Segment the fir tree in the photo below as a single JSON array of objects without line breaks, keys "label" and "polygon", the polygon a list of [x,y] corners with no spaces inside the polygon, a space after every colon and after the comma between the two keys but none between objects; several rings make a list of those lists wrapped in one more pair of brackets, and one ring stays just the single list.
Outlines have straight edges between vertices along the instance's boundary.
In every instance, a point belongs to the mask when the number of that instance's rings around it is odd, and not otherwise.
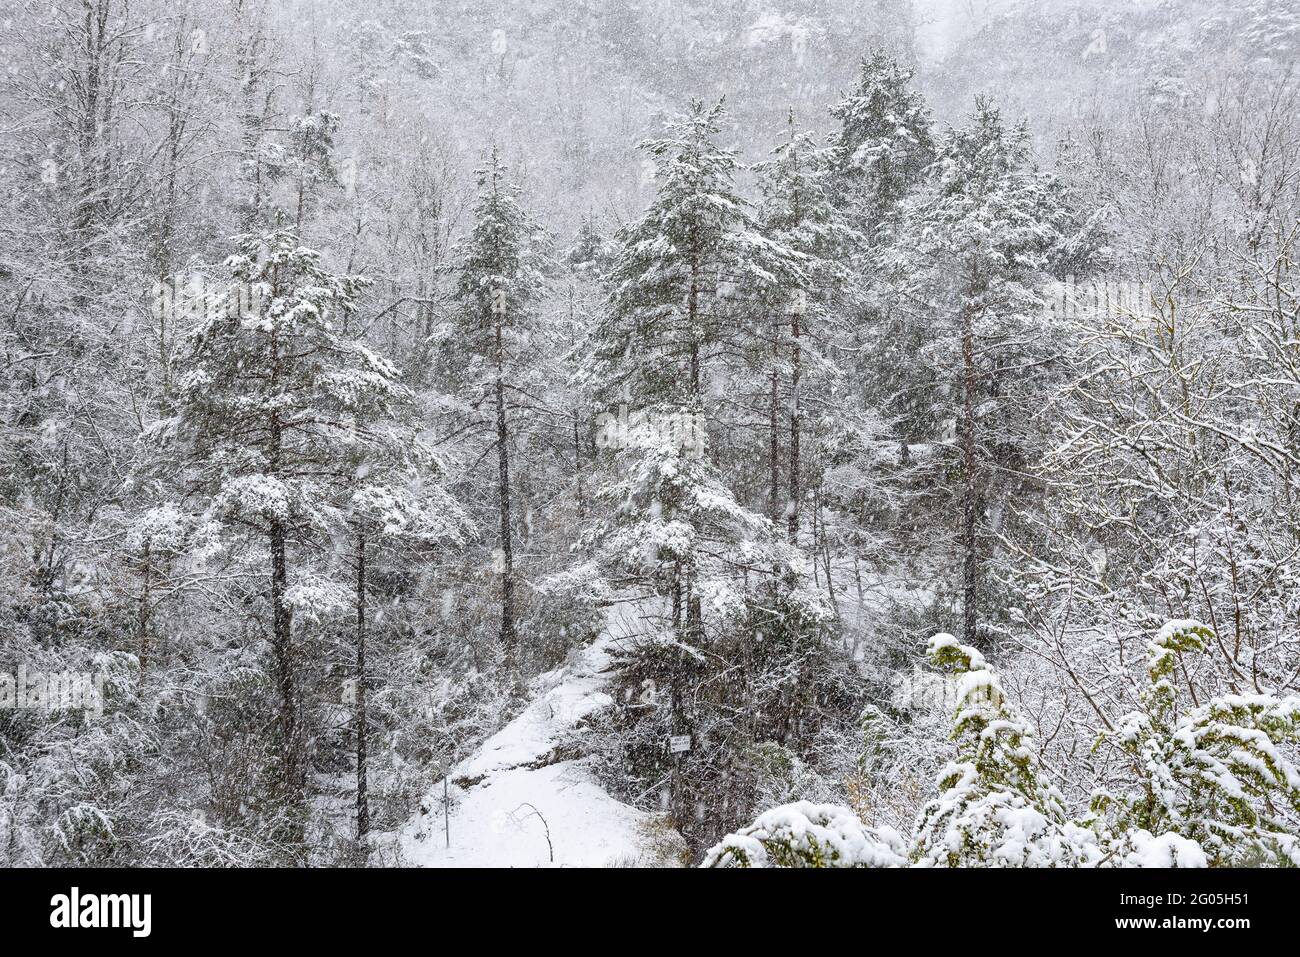
[{"label": "fir tree", "polygon": [[829,112],[841,125],[831,137],[829,161],[838,203],[852,212],[860,228],[872,239],[876,230],[921,179],[936,155],[929,111],[922,96],[910,87],[913,75],[885,51],[875,50],[861,62],[855,85]]},{"label": "fir tree", "polygon": [[335,521],[337,489],[353,479],[337,455],[338,447],[354,440],[359,413],[390,402],[401,392],[393,366],[342,331],[365,279],[333,275],[321,265],[318,253],[299,245],[294,229],[282,229],[260,236],[239,236],[226,266],[232,281],[228,291],[202,302],[202,320],[189,338],[185,372],[178,385],[178,413],[172,425],[185,450],[194,490],[204,497],[209,515],[237,536],[260,540],[267,548],[274,681],[279,695],[279,741],[283,795],[291,813],[303,813],[307,786],[307,762],[294,627],[296,605],[310,609],[338,598],[295,578],[296,547],[315,538]]},{"label": "fir tree", "polygon": [[[1036,290],[1078,226],[1059,181],[1036,169],[1024,124],[1008,128],[995,108],[980,99],[968,127],[947,132],[925,182],[901,209],[900,226],[916,237],[914,246],[897,248],[894,265],[910,278],[911,292],[937,332],[944,350],[933,360],[957,364],[956,391],[960,397],[955,416],[961,478],[959,540],[962,563],[963,642],[972,646],[981,642],[979,611],[984,548],[980,533],[993,475],[1001,469],[1022,467],[1016,442],[1027,442],[1023,424],[1031,412],[1026,379],[1011,373],[1018,363],[1041,372],[1048,343],[1043,303]],[[1008,437],[995,444],[994,421],[997,434]]]},{"label": "fir tree", "polygon": [[473,421],[481,419],[480,403],[488,402],[492,411],[485,424],[494,436],[492,446],[497,464],[495,480],[499,544],[493,567],[500,579],[500,645],[511,661],[518,652],[515,535],[516,513],[511,474],[511,445],[516,436],[512,413],[524,391],[522,377],[528,368],[523,353],[532,347],[533,306],[544,285],[539,230],[519,205],[520,188],[507,179],[507,171],[494,147],[488,164],[477,171],[478,191],[471,233],[458,248],[456,297],[459,309],[447,332],[456,338],[444,342],[450,375],[468,391],[467,406]]}]

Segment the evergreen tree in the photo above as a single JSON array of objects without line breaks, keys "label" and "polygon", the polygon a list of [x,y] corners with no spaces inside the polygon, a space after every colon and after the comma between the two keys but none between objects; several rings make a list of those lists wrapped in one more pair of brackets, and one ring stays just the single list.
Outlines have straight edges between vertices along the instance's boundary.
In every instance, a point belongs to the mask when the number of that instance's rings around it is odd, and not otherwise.
[{"label": "evergreen tree", "polygon": [[942,634],[932,637],[926,649],[933,664],[957,674],[957,706],[952,735],[957,744],[957,758],[942,771],[938,783],[940,794],[921,811],[912,859],[927,866],[1079,866],[1097,858],[1091,834],[1068,820],[1062,795],[1043,780],[1031,729],[1009,703],[999,678],[976,649],[959,644],[951,635]]},{"label": "evergreen tree", "polygon": [[896,248],[909,248],[911,228],[893,229],[903,201],[925,182],[936,151],[929,109],[923,96],[912,87],[913,74],[884,51],[875,50],[862,62],[856,84],[830,111],[840,127],[831,134],[827,160],[830,193],[843,215],[863,236],[854,263],[856,283],[837,308],[855,317],[839,340],[845,362],[861,381],[863,401],[895,425],[904,465],[910,460],[910,446],[932,439],[934,431],[936,383],[923,354],[932,337],[926,322],[910,314],[906,290],[910,276],[893,255]]},{"label": "evergreen tree", "polygon": [[305,219],[323,188],[340,185],[339,173],[334,161],[335,139],[339,126],[339,117],[327,110],[293,118],[289,133],[289,144],[284,153],[283,175],[288,176],[293,185],[293,221],[299,232],[303,231]]},{"label": "evergreen tree", "polygon": [[607,279],[611,287],[609,314],[593,337],[594,367],[586,372],[603,384],[607,398],[639,403],[662,402],[692,414],[701,412],[704,395],[704,368],[730,333],[723,286],[742,279],[741,272],[750,261],[744,254],[765,245],[751,224],[746,202],[739,196],[733,179],[739,167],[734,152],[716,144],[724,111],[723,101],[707,108],[702,101],[693,101],[689,113],[668,123],[665,137],[648,140],[640,146],[656,165],[656,195],[645,215],[622,229],[615,239],[619,250]]},{"label": "evergreen tree", "polygon": [[[630,592],[646,603],[659,628],[620,656],[620,680],[631,687],[665,688],[669,703],[634,715],[626,761],[646,776],[669,773],[668,805],[679,825],[698,846],[748,811],[746,772],[734,778],[739,753],[775,731],[794,745],[819,672],[808,664],[822,647],[831,612],[804,580],[806,561],[770,520],[743,507],[718,470],[709,442],[715,420],[704,390],[711,374],[725,375],[725,347],[751,341],[727,295],[728,277],[776,286],[780,276],[795,274],[801,257],[758,233],[734,187],[735,158],[715,143],[722,108],[695,103],[687,116],[669,124],[666,137],[645,143],[658,171],[656,198],[643,216],[619,232],[611,274],[609,312],[592,335],[587,376],[601,398],[620,401],[620,411],[602,416],[596,444],[612,451],[606,463],[609,478],[598,492],[606,517],[591,537],[596,569],[614,594]],[[754,690],[765,667],[799,669],[782,711],[756,701]],[[682,755],[664,754],[667,737],[685,735],[700,743]],[[732,668],[741,677],[722,686],[717,676]],[[741,700],[754,709],[747,720],[734,710]],[[694,821],[691,806],[707,806],[703,821]]]},{"label": "evergreen tree", "polygon": [[937,334],[932,359],[952,382],[949,364],[956,366],[955,391],[960,398],[954,416],[961,481],[958,544],[962,559],[963,642],[972,646],[981,642],[979,607],[986,548],[981,531],[995,478],[1014,490],[1027,466],[1034,437],[1025,431],[1034,403],[1032,386],[1041,382],[1049,363],[1050,333],[1038,287],[1079,227],[1060,182],[1036,169],[1024,124],[1008,128],[995,108],[980,99],[968,127],[947,132],[923,186],[905,202],[899,225],[915,238],[911,246],[895,248],[895,264],[910,281],[910,291]]},{"label": "evergreen tree", "polygon": [[390,403],[401,391],[393,366],[342,331],[365,279],[333,275],[322,266],[318,253],[299,245],[295,230],[281,229],[259,236],[239,236],[226,265],[232,282],[228,291],[202,302],[202,318],[189,339],[184,374],[177,386],[178,413],[172,426],[185,452],[193,489],[205,497],[208,514],[237,537],[264,542],[268,553],[269,603],[274,681],[279,697],[278,728],[283,796],[291,815],[304,813],[308,775],[303,707],[300,699],[294,616],[299,607],[310,613],[339,601],[340,595],[295,574],[301,547],[316,538],[335,521],[338,489],[354,479],[336,453],[355,439],[359,413]]},{"label": "evergreen tree", "polygon": [[917,183],[936,156],[929,111],[922,96],[910,87],[913,75],[884,50],[875,50],[861,62],[858,76],[852,89],[829,111],[840,125],[831,138],[829,161],[836,197],[841,205],[852,212],[861,230],[870,238]]},{"label": "evergreen tree", "polygon": [[[537,346],[532,340],[536,324],[533,308],[544,284],[540,231],[519,205],[520,188],[507,179],[507,171],[494,147],[488,163],[477,171],[478,187],[472,230],[457,250],[456,316],[444,333],[444,358],[451,380],[461,385],[471,429],[490,429],[496,462],[495,491],[499,544],[493,567],[500,580],[500,644],[509,661],[514,661],[518,651],[516,580],[515,527],[518,519],[511,473],[511,448],[518,430],[512,411],[526,402],[527,388],[523,378],[528,370],[527,352]],[[493,410],[486,417],[479,409],[484,402]]]},{"label": "evergreen tree", "polygon": [[[827,353],[834,371],[816,427],[821,439],[815,505],[834,524],[840,550],[851,551],[857,608],[865,608],[864,572],[891,574],[934,546],[933,522],[918,520],[941,478],[929,450],[939,430],[939,375],[926,357],[935,337],[926,316],[914,312],[908,284],[916,278],[897,254],[911,249],[911,229],[895,229],[903,204],[924,182],[936,151],[929,110],[922,95],[912,87],[912,72],[883,50],[875,50],[861,63],[855,86],[830,110],[839,127],[830,135],[826,158],[827,190],[841,217],[860,237],[851,247],[850,282],[842,283],[830,303]],[[886,667],[915,654],[915,612],[908,603],[873,622],[870,655]],[[823,565],[830,566],[827,521],[819,524]],[[869,628],[859,615],[853,638],[856,647]]]},{"label": "evergreen tree", "polygon": [[769,424],[770,447],[769,454],[771,518],[778,519],[780,433],[777,416],[783,393],[788,397],[788,482],[781,516],[786,520],[792,542],[798,540],[802,492],[802,435],[804,428],[801,394],[809,372],[826,372],[824,356],[820,368],[805,368],[819,356],[806,354],[804,342],[810,327],[829,321],[850,280],[849,260],[862,239],[835,204],[831,192],[831,150],[819,149],[811,133],[797,133],[790,113],[788,139],[774,150],[774,158],[758,166],[762,199],[757,215],[764,236],[785,256],[776,266],[779,282],[769,287],[761,305],[772,315]]},{"label": "evergreen tree", "polygon": [[1148,646],[1147,683],[1141,697],[1141,710],[1125,717],[1101,739],[1114,744],[1128,757],[1133,776],[1118,793],[1098,792],[1092,807],[1103,816],[1100,827],[1121,860],[1142,856],[1155,835],[1179,834],[1184,861],[1206,860],[1210,866],[1300,865],[1300,841],[1296,829],[1300,806],[1300,771],[1288,754],[1287,745],[1300,739],[1300,698],[1257,693],[1220,695],[1180,713],[1176,673],[1183,656],[1204,653],[1215,638],[1213,631],[1197,621],[1177,620],[1166,623]]}]

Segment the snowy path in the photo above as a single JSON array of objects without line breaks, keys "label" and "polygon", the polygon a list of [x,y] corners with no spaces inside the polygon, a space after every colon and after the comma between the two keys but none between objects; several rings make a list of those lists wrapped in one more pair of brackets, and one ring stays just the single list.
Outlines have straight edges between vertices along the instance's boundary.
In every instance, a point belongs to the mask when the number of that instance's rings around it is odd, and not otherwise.
[{"label": "snowy path", "polygon": [[441,779],[423,800],[422,808],[398,833],[404,863],[427,867],[466,867],[603,866],[616,861],[628,862],[640,856],[639,827],[652,817],[613,798],[595,781],[583,760],[564,756],[561,745],[580,720],[611,702],[606,687],[609,646],[637,625],[624,606],[611,609],[606,630],[591,646],[575,653],[565,665],[536,679],[541,692],[519,716],[487,740],[476,753],[453,768],[450,774],[450,847],[445,846]]}]

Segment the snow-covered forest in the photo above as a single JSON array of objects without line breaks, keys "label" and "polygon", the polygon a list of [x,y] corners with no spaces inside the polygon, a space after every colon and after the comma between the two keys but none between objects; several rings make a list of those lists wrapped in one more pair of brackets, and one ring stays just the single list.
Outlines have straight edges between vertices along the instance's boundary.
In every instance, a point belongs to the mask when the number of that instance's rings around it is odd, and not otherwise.
[{"label": "snow-covered forest", "polygon": [[7,866],[1300,866],[1300,2],[1268,0],[6,0],[0,22],[0,864]]}]

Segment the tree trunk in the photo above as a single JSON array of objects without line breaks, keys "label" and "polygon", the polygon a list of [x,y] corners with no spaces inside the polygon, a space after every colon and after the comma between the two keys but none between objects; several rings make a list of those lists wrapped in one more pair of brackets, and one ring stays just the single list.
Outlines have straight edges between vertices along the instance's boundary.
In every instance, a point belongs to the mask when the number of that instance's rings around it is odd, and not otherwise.
[{"label": "tree trunk", "polygon": [[357,840],[363,855],[370,825],[369,817],[367,779],[367,722],[366,635],[366,541],[364,532],[359,532],[357,542],[356,616],[356,658],[355,687],[356,701],[355,708],[356,730],[356,818]]},{"label": "tree trunk", "polygon": [[770,380],[769,429],[769,516],[774,523],[778,520],[780,504],[779,473],[779,434],[780,428],[779,417],[779,383],[778,368],[780,337],[780,321],[773,324],[772,365]]},{"label": "tree trunk", "polygon": [[693,260],[692,267],[692,279],[688,298],[689,334],[690,351],[689,364],[689,380],[694,413],[701,411],[701,389],[699,343],[697,326],[698,312],[698,294],[697,265]]},{"label": "tree trunk", "polygon": [[138,620],[138,637],[140,670],[142,674],[147,670],[150,649],[149,644],[149,631],[151,612],[151,582],[152,578],[151,551],[151,542],[146,540],[143,551],[142,586],[142,592],[139,603]]},{"label": "tree trunk", "polygon": [[[670,680],[670,726],[672,735],[686,734],[686,722],[683,704],[686,681],[687,656],[683,648],[679,646],[674,649],[674,665]],[[668,758],[671,763],[669,782],[669,811],[680,830],[684,823],[684,798],[680,771],[681,757],[670,752]],[[683,623],[683,575],[680,560],[674,564],[671,583],[672,623],[674,637],[680,642],[684,640]]]},{"label": "tree trunk", "polygon": [[505,404],[503,318],[499,313],[495,318],[495,362],[496,366],[495,391],[498,468],[498,485],[501,543],[501,563],[502,585],[501,592],[502,610],[500,640],[508,661],[513,667],[517,640],[514,616],[514,577],[508,442],[509,436]]},{"label": "tree trunk", "polygon": [[[183,22],[175,37],[174,55],[171,62],[171,76],[167,102],[168,125],[163,175],[164,197],[158,223],[155,255],[157,276],[160,283],[172,282],[172,246],[179,212],[178,189],[181,155],[188,114],[182,99],[189,92],[190,74],[184,61],[187,38]],[[158,310],[158,358],[164,395],[171,392],[171,352],[169,341],[168,314],[166,308]]]},{"label": "tree trunk", "polygon": [[305,782],[302,774],[291,628],[291,612],[285,600],[288,583],[285,528],[281,521],[273,520],[270,527],[271,589],[271,600],[273,608],[273,648],[277,686],[280,694],[280,727],[282,738],[282,759],[287,798],[291,806],[300,807],[305,801]]},{"label": "tree trunk", "polygon": [[[272,641],[277,685],[280,693],[280,722],[283,773],[287,802],[291,808],[302,809],[305,804],[305,776],[303,772],[295,681],[294,657],[292,643],[292,613],[286,601],[288,587],[287,530],[283,520],[276,518],[269,523],[269,547],[271,566],[271,599],[273,615],[273,634]],[[278,478],[282,465],[283,424],[278,411],[272,411],[269,422],[268,473]],[[273,390],[279,381],[281,363],[278,336],[273,330],[270,341],[271,367],[270,384]],[[278,292],[278,276],[273,276],[272,295]]]},{"label": "tree trunk", "polygon": [[832,574],[832,562],[825,520],[825,513],[821,503],[819,478],[818,483],[813,485],[813,558],[814,564],[820,559],[822,560],[828,596],[833,612],[838,622],[840,618],[839,607],[835,592]]},{"label": "tree trunk", "polygon": [[801,420],[800,397],[801,361],[801,309],[797,306],[791,316],[792,349],[791,360],[790,457],[788,520],[789,539],[797,544],[800,526],[800,472],[801,468],[800,453]]},{"label": "tree trunk", "polygon": [[699,349],[701,336],[699,326],[699,303],[701,263],[700,245],[696,228],[692,226],[690,232],[690,282],[687,300],[689,357],[689,380],[693,413],[702,414],[702,398]]},{"label": "tree trunk", "polygon": [[586,509],[583,476],[583,460],[579,420],[579,412],[575,411],[573,425],[573,439],[575,459],[575,485],[577,514],[580,521],[585,521],[586,515]]},{"label": "tree trunk", "polygon": [[978,593],[979,561],[976,532],[979,503],[978,463],[976,452],[976,418],[977,378],[974,355],[973,309],[965,302],[962,310],[963,404],[961,439],[964,484],[963,495],[963,520],[961,542],[964,557],[963,570],[963,639],[965,644],[973,646],[977,645],[978,622]]}]

